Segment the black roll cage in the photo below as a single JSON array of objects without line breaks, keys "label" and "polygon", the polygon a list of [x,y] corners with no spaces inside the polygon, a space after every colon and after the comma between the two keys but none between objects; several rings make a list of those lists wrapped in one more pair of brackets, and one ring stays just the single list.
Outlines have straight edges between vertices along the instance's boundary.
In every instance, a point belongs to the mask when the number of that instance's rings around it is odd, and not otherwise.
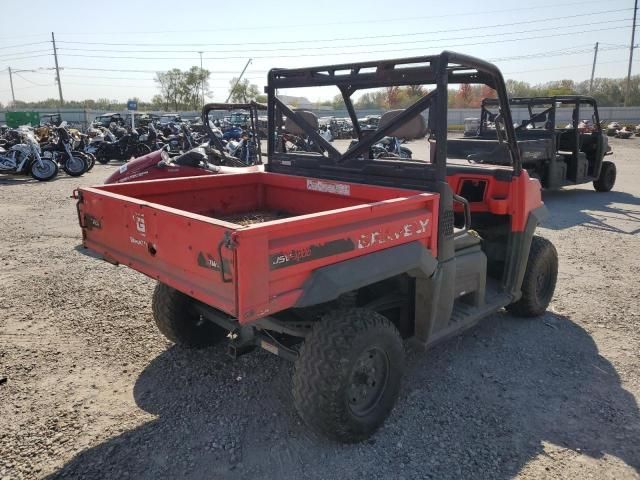
[{"label": "black roll cage", "polygon": [[[504,123],[506,141],[515,175],[519,175],[522,167],[503,77],[499,69],[493,64],[471,56],[448,51],[437,55],[292,69],[270,69],[268,76],[268,84],[265,90],[268,96],[268,154],[270,163],[291,164],[291,158],[302,154],[288,153],[286,161],[276,150],[276,135],[282,128],[282,114],[293,121],[315,142],[327,152],[329,163],[335,166],[348,163],[350,168],[365,167],[368,162],[357,158],[382,138],[409,121],[424,110],[430,108],[428,125],[431,138],[435,139],[436,152],[433,164],[425,164],[435,170],[435,179],[442,180],[446,179],[448,86],[452,84],[478,83],[486,85],[496,90],[500,109]],[[288,107],[277,95],[277,90],[287,88],[319,87],[320,86],[338,86],[359,140],[343,155],[323,138],[299,115]],[[355,91],[363,89],[434,84],[435,89],[416,101],[385,126],[376,130],[373,134],[363,138],[351,97]]]},{"label": "black roll cage", "polygon": [[[210,142],[225,160],[231,159],[226,153],[225,147],[221,140],[214,134],[209,124],[209,120],[208,116],[211,111],[216,110],[230,111],[237,110],[247,110],[249,113],[251,130],[255,135],[257,131],[258,111],[267,111],[267,105],[253,101],[246,103],[213,103],[205,104],[202,110],[202,119],[204,127]],[[258,159],[262,158],[261,146],[260,145],[259,136],[255,136]]]},{"label": "black roll cage", "polygon": [[[593,97],[578,95],[564,95],[562,96],[530,97],[514,97],[509,99],[510,106],[526,106],[529,113],[530,119],[527,123],[535,123],[535,117],[540,117],[544,114],[549,114],[549,120],[555,128],[547,129],[551,131],[555,129],[556,111],[559,105],[573,105],[575,109],[575,113],[572,119],[573,128],[577,128],[580,121],[580,105],[589,105],[593,107],[595,116],[594,127],[597,131],[601,130],[599,115],[596,101]],[[482,134],[486,124],[495,115],[486,107],[499,105],[497,99],[491,98],[484,98],[481,103],[480,133]],[[533,108],[537,106],[548,106],[550,107],[541,112],[534,113]],[[526,125],[520,125],[514,130],[520,130],[526,127]]]}]

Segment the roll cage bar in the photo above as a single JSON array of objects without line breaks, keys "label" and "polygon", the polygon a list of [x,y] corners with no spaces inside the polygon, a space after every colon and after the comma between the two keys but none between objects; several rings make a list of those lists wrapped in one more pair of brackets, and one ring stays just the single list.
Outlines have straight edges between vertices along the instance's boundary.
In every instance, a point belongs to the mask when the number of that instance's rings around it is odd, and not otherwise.
[{"label": "roll cage bar", "polygon": [[[452,84],[478,83],[486,85],[496,90],[506,133],[506,141],[516,176],[521,172],[521,162],[503,77],[500,71],[495,65],[477,58],[449,51],[444,51],[438,55],[292,69],[273,69],[269,71],[266,92],[268,96],[268,148],[269,162],[290,164],[291,160],[297,154],[287,154],[288,159],[284,160],[276,151],[276,135],[282,128],[282,114],[294,122],[317,144],[327,152],[329,163],[335,166],[340,165],[363,169],[370,161],[357,158],[385,136],[410,120],[427,108],[430,108],[428,126],[430,138],[435,139],[436,149],[435,159],[429,168],[435,168],[435,179],[446,179],[448,86]],[[352,121],[358,141],[343,155],[328,142],[307,122],[278,98],[277,89],[314,87],[335,85],[341,93],[347,110]],[[435,89],[421,97],[385,126],[376,130],[373,134],[363,139],[351,97],[357,90],[397,86],[426,85],[436,85]]]},{"label": "roll cage bar", "polygon": [[[205,105],[202,110],[202,121],[206,132],[210,142],[219,152],[225,160],[231,159],[226,153],[225,147],[221,140],[214,134],[209,124],[209,120],[208,116],[211,111],[216,110],[232,111],[235,110],[245,110],[249,111],[251,132],[255,134],[257,131],[258,111],[267,111],[267,105],[253,101],[248,103],[210,103]],[[256,144],[258,151],[258,158],[261,158],[261,153],[259,137],[256,137]]]},{"label": "roll cage bar", "polygon": [[[601,129],[596,100],[592,97],[579,95],[564,95],[562,96],[528,97],[516,97],[508,99],[510,106],[526,106],[528,110],[530,118],[526,124],[516,127],[515,130],[520,130],[526,127],[530,123],[535,123],[536,119],[548,114],[550,123],[555,126],[555,115],[557,104],[574,105],[576,110],[572,120],[573,128],[577,128],[580,119],[579,108],[582,104],[593,106],[595,117],[594,126],[597,130]],[[494,98],[484,98],[481,103],[481,110],[480,129],[482,131],[487,120],[490,121],[494,114],[488,110],[487,106],[499,106],[498,100]],[[533,108],[537,106],[546,106],[550,106],[541,112],[534,113]]]}]

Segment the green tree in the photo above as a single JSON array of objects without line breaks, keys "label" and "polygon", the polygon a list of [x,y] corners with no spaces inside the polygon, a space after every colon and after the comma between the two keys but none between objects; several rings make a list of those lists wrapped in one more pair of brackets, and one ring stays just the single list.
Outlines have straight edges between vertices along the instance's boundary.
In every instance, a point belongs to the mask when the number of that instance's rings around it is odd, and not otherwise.
[{"label": "green tree", "polygon": [[208,70],[193,66],[190,70],[183,72],[180,92],[181,98],[181,102],[191,109],[196,110],[202,107],[202,95],[204,89],[205,95],[210,94],[208,81],[210,74]]},{"label": "green tree", "polygon": [[157,72],[155,80],[159,86],[161,94],[164,100],[165,110],[168,110],[171,105],[177,112],[181,93],[181,89],[183,73],[180,69],[175,68],[166,72]]},{"label": "green tree", "polygon": [[260,94],[258,86],[250,83],[248,79],[243,79],[239,81],[237,77],[233,77],[230,82],[230,98],[232,102],[239,103],[247,103],[257,98]]},{"label": "green tree", "polygon": [[172,108],[176,111],[182,108],[197,109],[201,106],[202,100],[202,89],[204,85],[205,94],[210,94],[208,80],[211,74],[208,70],[193,66],[189,70],[185,71],[175,68],[165,72],[157,72],[155,80],[160,88],[160,98],[154,97],[154,103],[162,103],[165,110]]},{"label": "green tree", "polygon": [[532,95],[532,88],[530,84],[526,82],[509,79],[506,81],[506,85],[507,93],[509,97],[524,97]]}]

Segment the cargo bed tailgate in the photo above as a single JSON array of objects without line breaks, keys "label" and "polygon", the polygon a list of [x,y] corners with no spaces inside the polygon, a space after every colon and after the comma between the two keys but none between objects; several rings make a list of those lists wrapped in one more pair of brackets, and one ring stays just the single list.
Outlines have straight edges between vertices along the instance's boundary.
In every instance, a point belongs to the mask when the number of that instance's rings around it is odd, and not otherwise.
[{"label": "cargo bed tailgate", "polygon": [[[194,297],[231,314],[235,314],[235,288],[232,282],[223,280],[222,269],[224,268],[225,278],[231,278],[231,266],[226,262],[222,266],[218,252],[225,240],[225,232],[230,230],[221,222],[199,215],[114,194],[106,195],[98,189],[83,188],[78,194],[78,214],[83,233],[83,240],[86,247],[102,255],[107,261],[128,266]],[[233,229],[233,223],[226,226]]]}]

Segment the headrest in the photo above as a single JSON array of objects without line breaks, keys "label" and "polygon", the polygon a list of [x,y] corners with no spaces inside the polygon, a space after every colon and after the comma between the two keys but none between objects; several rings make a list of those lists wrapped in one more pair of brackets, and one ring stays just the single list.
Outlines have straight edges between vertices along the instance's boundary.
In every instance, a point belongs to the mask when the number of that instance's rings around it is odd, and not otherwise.
[{"label": "headrest", "polygon": [[[304,119],[314,130],[318,130],[319,126],[318,118],[313,112],[304,110],[298,110],[294,112]],[[304,135],[307,133],[290,118],[286,116],[285,123],[285,131],[294,135]]]},{"label": "headrest", "polygon": [[[424,137],[427,132],[427,127],[425,118],[420,113],[408,121],[387,134],[389,136],[407,139],[415,139]],[[390,124],[392,120],[405,111],[403,110],[393,110],[386,112],[381,116],[378,127],[378,131]]]}]

